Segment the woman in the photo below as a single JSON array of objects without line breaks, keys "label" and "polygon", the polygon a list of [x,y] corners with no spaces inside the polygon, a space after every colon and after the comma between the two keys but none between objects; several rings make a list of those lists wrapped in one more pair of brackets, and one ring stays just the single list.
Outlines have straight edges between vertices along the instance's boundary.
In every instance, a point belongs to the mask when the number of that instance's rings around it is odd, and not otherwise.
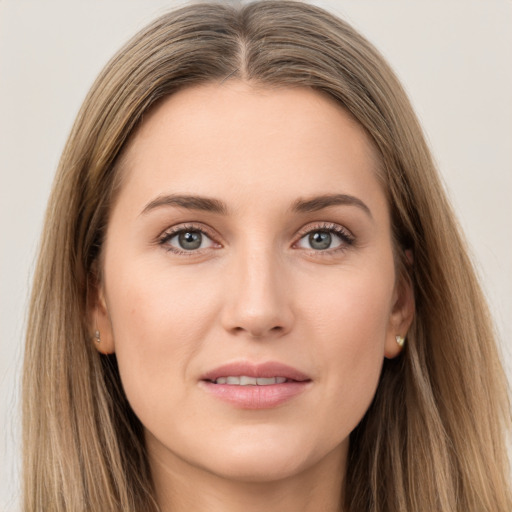
[{"label": "woman", "polygon": [[192,6],[161,17],[130,41],[105,68],[85,101],[63,155],[50,202],[34,287],[27,339],[24,386],[25,510],[182,510],[507,511],[511,506],[505,440],[510,421],[505,381],[485,303],[414,114],[396,78],[371,45],[346,24],[317,8],[292,2],[262,2],[239,8],[210,4]]}]

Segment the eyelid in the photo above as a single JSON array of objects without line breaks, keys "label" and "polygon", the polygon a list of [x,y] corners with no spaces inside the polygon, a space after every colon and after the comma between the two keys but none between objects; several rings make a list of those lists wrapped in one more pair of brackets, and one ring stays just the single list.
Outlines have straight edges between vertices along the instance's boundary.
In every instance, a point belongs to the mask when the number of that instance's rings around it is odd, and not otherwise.
[{"label": "eyelid", "polygon": [[210,247],[196,250],[185,250],[167,244],[167,242],[182,232],[191,231],[196,231],[207,237],[216,247],[214,248],[221,248],[222,244],[218,240],[220,237],[209,227],[201,223],[189,222],[191,223],[181,223],[166,229],[157,236],[156,243],[168,251],[177,254],[190,256],[200,254],[204,251],[211,248]]},{"label": "eyelid", "polygon": [[342,240],[342,244],[339,246],[331,249],[319,250],[303,248],[301,249],[312,252],[316,254],[331,254],[337,251],[344,250],[351,246],[355,243],[356,238],[349,229],[339,224],[330,222],[319,222],[317,223],[312,223],[308,224],[299,230],[297,239],[293,244],[293,248],[297,248],[298,243],[304,238],[310,234],[317,231],[326,231],[334,234]]}]

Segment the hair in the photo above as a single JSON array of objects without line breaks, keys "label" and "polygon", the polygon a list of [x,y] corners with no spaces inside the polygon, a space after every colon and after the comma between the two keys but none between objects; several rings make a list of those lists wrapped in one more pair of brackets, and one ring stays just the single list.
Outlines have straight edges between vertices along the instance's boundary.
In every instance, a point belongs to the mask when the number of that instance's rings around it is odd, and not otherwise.
[{"label": "hair", "polygon": [[[48,206],[33,287],[26,340],[23,387],[24,511],[158,511],[140,423],[129,406],[121,385],[115,355],[99,355],[91,340],[89,297],[91,285],[99,277],[98,260],[111,208],[120,183],[120,156],[148,109],[176,91],[192,85],[237,80],[268,87],[307,87],[335,99],[365,128],[380,156],[379,177],[388,196],[398,272],[413,284],[416,312],[403,353],[393,360],[385,360],[377,392],[367,413],[351,435],[344,498],[346,512],[506,512],[512,509],[506,441],[511,423],[509,397],[491,320],[463,239],[414,112],[397,78],[373,46],[345,22],[319,8],[295,1],[263,1],[241,6],[205,3],[185,7],[160,17],[132,38],[105,67],[84,101],[62,155]],[[405,249],[412,251],[414,263],[408,264]]]}]

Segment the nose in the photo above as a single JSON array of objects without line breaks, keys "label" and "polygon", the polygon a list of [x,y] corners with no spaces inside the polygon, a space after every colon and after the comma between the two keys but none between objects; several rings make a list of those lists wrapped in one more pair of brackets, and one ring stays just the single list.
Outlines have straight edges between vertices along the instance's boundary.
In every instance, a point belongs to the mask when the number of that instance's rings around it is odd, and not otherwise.
[{"label": "nose", "polygon": [[269,250],[266,254],[261,252],[259,254],[241,255],[235,261],[226,275],[228,282],[226,287],[227,295],[222,314],[222,324],[227,331],[235,335],[245,335],[251,338],[266,338],[282,336],[291,330],[294,320],[291,291],[285,282],[286,276],[273,253]]}]

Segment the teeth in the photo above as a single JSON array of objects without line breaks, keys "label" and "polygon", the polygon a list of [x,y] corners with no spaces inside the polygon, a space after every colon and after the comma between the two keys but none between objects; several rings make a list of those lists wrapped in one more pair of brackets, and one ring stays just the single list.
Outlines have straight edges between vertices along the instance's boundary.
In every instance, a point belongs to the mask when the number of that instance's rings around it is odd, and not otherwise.
[{"label": "teeth", "polygon": [[258,385],[268,385],[275,384],[276,382],[276,378],[257,378],[256,380]]},{"label": "teeth", "polygon": [[257,385],[261,386],[285,383],[287,379],[284,377],[260,378],[256,378],[247,376],[228,376],[226,377],[220,377],[215,380],[215,384],[225,384],[232,385],[251,386]]}]

